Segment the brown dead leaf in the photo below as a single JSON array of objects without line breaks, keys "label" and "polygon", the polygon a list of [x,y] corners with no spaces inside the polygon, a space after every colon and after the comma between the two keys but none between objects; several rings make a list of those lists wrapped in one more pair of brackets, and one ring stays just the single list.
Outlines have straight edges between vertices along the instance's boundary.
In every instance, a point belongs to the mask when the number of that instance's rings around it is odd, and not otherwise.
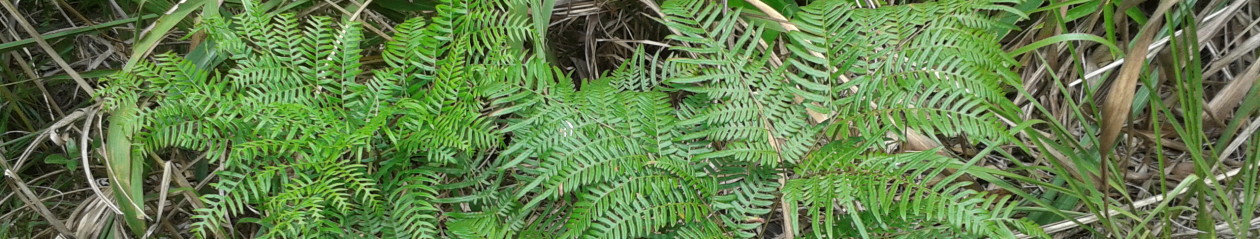
[{"label": "brown dead leaf", "polygon": [[1232,81],[1227,85],[1209,102],[1205,114],[1211,114],[1205,115],[1205,119],[1216,121],[1229,118],[1228,110],[1232,109],[1240,104],[1247,92],[1260,77],[1260,64],[1252,64],[1244,74]]},{"label": "brown dead leaf", "polygon": [[1183,180],[1191,174],[1195,173],[1195,165],[1191,162],[1181,162],[1176,164],[1168,169],[1167,173],[1167,177],[1172,180],[1179,181]]},{"label": "brown dead leaf", "polygon": [[1134,46],[1126,56],[1127,61],[1120,67],[1118,76],[1113,82],[1103,104],[1102,132],[1100,138],[1102,145],[1101,151],[1104,158],[1115,145],[1120,132],[1128,118],[1134,96],[1137,81],[1146,63],[1144,60],[1149,50],[1147,46],[1151,45],[1155,33],[1162,24],[1164,13],[1174,5],[1179,0],[1163,0],[1150,19],[1142,28],[1136,39]]}]

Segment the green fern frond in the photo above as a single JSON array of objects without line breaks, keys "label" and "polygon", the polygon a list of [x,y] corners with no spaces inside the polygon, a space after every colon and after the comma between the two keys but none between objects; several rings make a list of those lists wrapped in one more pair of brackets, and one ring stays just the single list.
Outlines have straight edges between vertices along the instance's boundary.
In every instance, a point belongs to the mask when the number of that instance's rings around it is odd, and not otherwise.
[{"label": "green fern frond", "polygon": [[[641,47],[615,71],[597,80],[576,81],[525,44],[546,45],[540,17],[516,13],[535,4],[517,0],[440,0],[431,16],[408,20],[394,28],[393,40],[378,46],[368,46],[358,22],[251,11],[226,19],[208,16],[201,28],[229,59],[217,69],[202,69],[192,62],[169,53],[105,80],[100,94],[108,110],[133,102],[149,102],[136,111],[135,151],[146,154],[175,149],[204,152],[219,169],[210,185],[218,192],[202,196],[207,208],[195,209],[193,230],[201,237],[238,234],[229,230],[249,228],[255,237],[506,238],[560,236],[564,238],[747,238],[773,236],[772,225],[805,225],[788,229],[820,237],[896,237],[941,236],[1007,238],[1018,232],[1038,236],[1037,226],[1013,217],[1014,201],[966,189],[967,182],[928,182],[959,162],[929,151],[888,155],[886,137],[911,130],[931,136],[966,136],[974,142],[999,143],[1011,136],[1000,118],[1017,112],[1003,92],[1015,77],[1008,69],[1016,63],[999,48],[990,30],[1005,27],[976,12],[1004,9],[999,3],[955,0],[867,9],[839,0],[815,1],[790,21],[801,29],[768,39],[764,23],[747,23],[741,12],[704,0],[668,0],[661,7],[663,25],[676,33],[666,38],[673,47],[649,54]],[[385,64],[367,70],[360,63],[365,52],[379,52]]]},{"label": "green fern frond", "polygon": [[1006,238],[1014,237],[1015,229],[1035,231],[1040,229],[1028,228],[1014,219],[1011,210],[1015,205],[1008,202],[1008,197],[990,196],[964,188],[968,183],[944,181],[931,185],[925,185],[926,180],[940,174],[947,164],[955,163],[933,151],[887,155],[862,153],[864,144],[853,141],[842,143],[832,143],[812,154],[808,160],[796,168],[796,173],[802,177],[789,180],[783,190],[785,199],[794,203],[799,202],[808,210],[814,235],[821,237],[853,236],[872,237],[877,235],[914,238],[913,234],[901,233],[916,230],[917,225],[942,225],[939,235],[973,238],[977,237]]},{"label": "green fern frond", "polygon": [[432,173],[420,170],[410,170],[394,177],[383,178],[383,182],[395,182],[388,186],[389,196],[388,200],[390,208],[387,213],[389,220],[389,224],[392,228],[393,234],[386,234],[385,237],[398,238],[437,238],[439,223],[437,217],[439,209],[432,203],[437,197],[438,192],[432,186],[438,184]]},{"label": "green fern frond", "polygon": [[[1016,63],[1003,52],[989,31],[998,27],[979,13],[982,9],[1002,8],[994,1],[947,1],[867,9],[859,8],[846,1],[820,1],[804,8],[793,21],[802,31],[789,33],[791,57],[785,65],[795,73],[788,77],[802,89],[794,92],[804,99],[825,106],[810,108],[835,114],[831,134],[841,138],[849,137],[849,129],[858,129],[858,134],[871,140],[882,137],[888,129],[906,128],[928,133],[952,136],[963,135],[995,141],[1002,141],[1005,137],[995,131],[1003,126],[996,116],[1015,111],[1000,104],[1005,94],[1001,87],[1016,78],[1008,69]],[[851,79],[844,83],[838,79]]]}]

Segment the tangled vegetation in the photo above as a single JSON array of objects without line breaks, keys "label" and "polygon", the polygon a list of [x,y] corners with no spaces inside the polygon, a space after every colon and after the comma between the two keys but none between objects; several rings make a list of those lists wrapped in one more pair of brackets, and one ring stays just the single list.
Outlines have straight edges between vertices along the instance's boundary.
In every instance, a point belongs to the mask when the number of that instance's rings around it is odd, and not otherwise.
[{"label": "tangled vegetation", "polygon": [[[145,238],[874,238],[1228,237],[1249,238],[1259,233],[1260,180],[1258,126],[1260,64],[1255,63],[1260,27],[1236,23],[1260,13],[1260,4],[1243,0],[1199,2],[941,0],[925,2],[822,0],[805,1],[607,0],[569,2],[518,0],[220,2],[193,0],[136,7],[143,15],[95,26],[131,25],[156,18],[148,29],[130,36],[132,56],[110,50],[116,69],[78,72],[55,52],[47,55],[66,75],[2,83],[0,155],[6,174],[0,208],[0,237]],[[46,35],[0,45],[0,53],[33,44],[52,52]],[[170,31],[188,33],[186,48],[159,46]],[[0,60],[4,67],[24,56],[13,51]],[[570,24],[583,25],[578,41]],[[7,12],[23,9],[4,1]],[[48,90],[71,95],[57,100]],[[21,16],[17,24],[36,32]]]}]

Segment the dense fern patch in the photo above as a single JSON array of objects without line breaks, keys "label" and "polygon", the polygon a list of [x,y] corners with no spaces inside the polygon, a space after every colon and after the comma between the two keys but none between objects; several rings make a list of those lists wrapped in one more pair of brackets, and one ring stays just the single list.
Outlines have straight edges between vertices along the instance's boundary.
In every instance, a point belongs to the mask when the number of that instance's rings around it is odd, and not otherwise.
[{"label": "dense fern patch", "polygon": [[939,236],[1008,238],[1018,233],[1037,235],[1040,229],[1016,218],[1009,198],[974,191],[955,178],[968,174],[966,163],[933,150],[909,152],[886,147],[910,134],[967,138],[973,142],[997,143],[1009,137],[1001,118],[1013,112],[1002,90],[1016,80],[1008,69],[1014,64],[989,33],[1001,28],[979,12],[1005,8],[990,1],[952,1],[866,9],[841,1],[819,1],[805,7],[793,23],[802,29],[786,35],[782,47],[762,41],[763,26],[743,23],[737,11],[726,11],[706,0],[671,0],[662,5],[662,23],[675,31],[668,57],[640,53],[603,78],[576,84],[537,50],[539,31],[527,15],[511,13],[506,6],[529,5],[526,1],[444,1],[432,17],[413,19],[395,27],[393,40],[383,45],[385,68],[365,69],[360,64],[365,44],[358,24],[317,17],[308,19],[252,12],[226,19],[210,18],[202,27],[230,59],[223,69],[202,69],[174,54],[108,78],[100,95],[116,115],[136,106],[133,157],[177,149],[202,152],[217,166],[215,193],[203,195],[207,207],[198,209],[194,229],[202,238],[236,235],[248,227],[258,237],[501,238],[750,238],[775,232],[824,237],[900,237]]}]

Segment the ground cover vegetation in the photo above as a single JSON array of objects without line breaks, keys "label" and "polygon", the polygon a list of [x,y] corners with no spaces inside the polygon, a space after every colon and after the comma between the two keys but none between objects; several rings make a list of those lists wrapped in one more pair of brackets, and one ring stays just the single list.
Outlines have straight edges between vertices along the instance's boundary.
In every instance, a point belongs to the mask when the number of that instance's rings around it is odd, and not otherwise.
[{"label": "ground cover vegetation", "polygon": [[0,0],[0,162],[5,186],[0,187],[0,222],[0,238],[1047,238],[1255,238],[1260,231],[1260,184],[1259,95],[1260,2],[1241,0],[1096,1],[1013,0],[865,1],[833,0],[440,0],[16,1]]}]

